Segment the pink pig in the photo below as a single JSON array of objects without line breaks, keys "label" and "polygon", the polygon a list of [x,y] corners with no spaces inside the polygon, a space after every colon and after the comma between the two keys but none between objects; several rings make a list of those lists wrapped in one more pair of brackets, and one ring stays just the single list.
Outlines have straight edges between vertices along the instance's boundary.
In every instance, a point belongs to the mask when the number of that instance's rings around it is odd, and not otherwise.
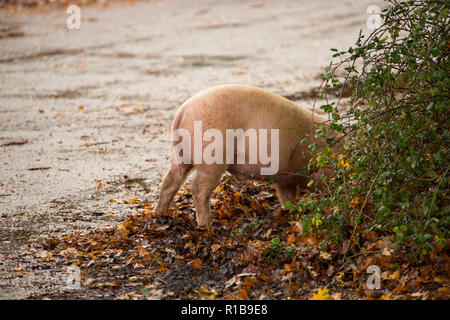
[{"label": "pink pig", "polygon": [[[325,174],[330,177],[330,170],[322,169],[308,176],[299,174],[305,167],[310,159],[308,145],[315,142],[324,147],[326,138],[314,139],[313,127],[328,120],[326,118],[300,106],[283,97],[260,88],[242,85],[221,85],[204,90],[187,100],[178,110],[172,125],[172,137],[170,167],[163,179],[159,201],[154,212],[158,214],[168,210],[174,196],[192,169],[196,170],[192,188],[198,226],[208,225],[210,220],[210,196],[225,172],[230,173],[240,180],[250,180],[273,181],[276,185],[278,199],[284,208],[286,200],[294,203],[297,187],[307,188],[311,180],[316,181],[320,188],[320,175]],[[306,137],[305,144],[299,141]]]}]

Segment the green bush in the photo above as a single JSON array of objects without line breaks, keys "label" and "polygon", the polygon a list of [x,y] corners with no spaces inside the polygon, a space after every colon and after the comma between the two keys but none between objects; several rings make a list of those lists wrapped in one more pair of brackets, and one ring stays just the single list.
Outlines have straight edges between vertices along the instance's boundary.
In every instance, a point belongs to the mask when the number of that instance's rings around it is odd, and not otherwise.
[{"label": "green bush", "polygon": [[276,237],[271,240],[270,244],[266,247],[264,254],[267,258],[276,257],[284,257],[285,262],[286,261],[291,261],[295,254],[295,250],[292,246],[288,245],[283,241],[280,240],[280,238]]},{"label": "green bush", "polygon": [[[343,257],[362,249],[362,241],[370,233],[390,239],[396,252],[406,252],[418,262],[423,261],[432,248],[447,247],[449,228],[449,123],[449,21],[449,2],[445,0],[420,0],[403,2],[388,0],[390,7],[381,13],[384,23],[366,38],[360,33],[355,45],[344,51],[332,50],[338,62],[331,63],[323,75],[322,96],[328,102],[333,91],[339,98],[320,107],[330,115],[329,126],[340,133],[340,137],[328,139],[329,148],[315,155],[309,169],[330,165],[336,174],[328,183],[328,191],[320,194],[310,194],[292,209],[303,212],[304,233],[319,233],[324,236],[323,247],[340,245]],[[352,88],[352,95],[345,112],[337,112],[345,88]],[[332,153],[337,144],[342,145],[344,151],[339,154]],[[316,136],[324,135],[325,128],[318,128]]]}]

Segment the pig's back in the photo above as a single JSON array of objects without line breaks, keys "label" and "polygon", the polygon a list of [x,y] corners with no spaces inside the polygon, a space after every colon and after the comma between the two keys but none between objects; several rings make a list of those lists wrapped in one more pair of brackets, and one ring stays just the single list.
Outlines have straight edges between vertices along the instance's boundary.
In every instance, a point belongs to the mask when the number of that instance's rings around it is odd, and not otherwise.
[{"label": "pig's back", "polygon": [[241,128],[245,130],[249,128],[260,129],[276,129],[294,131],[300,131],[296,135],[311,131],[314,124],[326,121],[326,118],[299,106],[287,99],[283,97],[263,89],[257,87],[244,85],[231,85],[225,85],[215,86],[202,91],[187,100],[179,110],[174,122],[174,128],[183,127],[189,129],[195,120],[202,121],[203,129],[211,128],[215,128],[220,130]]}]

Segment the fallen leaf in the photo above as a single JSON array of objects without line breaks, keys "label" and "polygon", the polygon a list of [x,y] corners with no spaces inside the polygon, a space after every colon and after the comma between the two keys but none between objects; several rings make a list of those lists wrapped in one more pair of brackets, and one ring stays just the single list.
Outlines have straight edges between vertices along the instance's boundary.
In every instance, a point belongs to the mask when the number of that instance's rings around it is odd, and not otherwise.
[{"label": "fallen leaf", "polygon": [[332,256],[330,256],[332,255],[328,253],[323,251],[324,252],[321,252],[319,256],[323,259],[326,260],[330,260]]},{"label": "fallen leaf", "polygon": [[266,6],[266,3],[267,2],[263,1],[258,3],[253,5],[253,7],[258,8],[262,8]]},{"label": "fallen leaf", "polygon": [[142,248],[139,248],[138,253],[139,257],[143,258],[144,257],[148,256],[150,254],[144,247],[140,247]]},{"label": "fallen leaf", "polygon": [[196,260],[195,258],[192,264],[193,269],[196,269],[201,268],[202,264],[202,260],[200,258],[196,258]]},{"label": "fallen leaf", "polygon": [[351,207],[355,207],[360,203],[359,201],[360,197],[356,196],[352,199],[352,200],[350,204]]},{"label": "fallen leaf", "polygon": [[392,296],[392,293],[390,293],[386,295],[382,295],[380,298],[380,300],[391,300]]},{"label": "fallen leaf", "polygon": [[249,299],[248,298],[248,291],[244,286],[237,295],[237,298],[243,300]]},{"label": "fallen leaf", "polygon": [[137,200],[138,202],[138,198],[136,197],[134,198],[133,198],[127,201],[132,204],[136,202]]},{"label": "fallen leaf", "polygon": [[329,296],[330,299],[335,300],[341,300],[342,296],[342,293],[341,292],[337,292]]},{"label": "fallen leaf", "polygon": [[311,300],[326,300],[328,296],[329,292],[327,288],[322,288],[324,289],[318,289],[318,290],[311,298]]}]

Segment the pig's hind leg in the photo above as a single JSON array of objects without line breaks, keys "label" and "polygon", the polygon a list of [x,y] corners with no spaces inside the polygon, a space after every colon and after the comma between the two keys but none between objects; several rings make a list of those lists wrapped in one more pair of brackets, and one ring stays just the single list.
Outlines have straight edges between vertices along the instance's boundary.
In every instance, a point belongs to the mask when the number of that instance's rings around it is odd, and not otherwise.
[{"label": "pig's hind leg", "polygon": [[195,167],[196,173],[193,183],[192,189],[193,193],[194,204],[196,209],[196,215],[197,225],[201,227],[202,226],[209,225],[210,221],[210,198],[211,194],[214,190],[218,184],[222,176],[227,169],[227,165],[199,165]]},{"label": "pig's hind leg", "polygon": [[154,213],[159,214],[168,210],[173,199],[176,193],[188,175],[193,166],[190,164],[174,164],[172,162],[170,167],[163,179],[160,196],[157,206],[154,211]]}]

